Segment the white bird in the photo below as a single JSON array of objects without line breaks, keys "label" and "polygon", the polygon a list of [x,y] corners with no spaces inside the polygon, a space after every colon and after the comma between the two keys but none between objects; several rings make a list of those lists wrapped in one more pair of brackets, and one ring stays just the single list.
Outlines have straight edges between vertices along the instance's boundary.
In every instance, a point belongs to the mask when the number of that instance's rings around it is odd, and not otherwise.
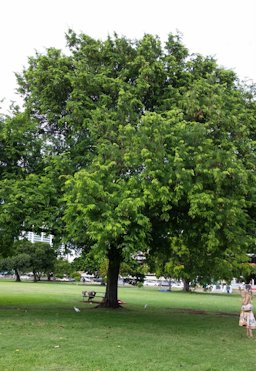
[{"label": "white bird", "polygon": [[147,304],[145,304],[144,307],[145,310],[147,308]]},{"label": "white bird", "polygon": [[75,312],[80,312],[80,309],[74,306],[73,309],[74,307]]}]

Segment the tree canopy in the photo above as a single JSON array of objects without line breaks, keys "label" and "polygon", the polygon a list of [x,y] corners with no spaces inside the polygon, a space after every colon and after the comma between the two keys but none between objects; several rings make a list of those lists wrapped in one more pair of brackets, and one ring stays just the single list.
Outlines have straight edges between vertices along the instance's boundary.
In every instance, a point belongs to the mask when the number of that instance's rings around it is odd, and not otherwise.
[{"label": "tree canopy", "polygon": [[12,217],[14,235],[20,228],[47,229],[73,246],[105,255],[109,261],[105,306],[117,307],[117,281],[121,262],[126,260],[137,251],[142,251],[163,269],[188,281],[202,277],[222,277],[233,274],[246,259],[246,253],[255,249],[255,95],[253,89],[242,85],[233,72],[220,67],[213,58],[190,54],[178,35],[170,35],[164,46],[158,37],[146,34],[141,40],[131,40],[115,35],[103,41],[82,34],[78,35],[70,30],[67,35],[68,55],[53,48],[29,58],[28,67],[17,77],[20,91],[25,101],[24,113],[19,112],[1,123],[0,150],[7,145],[6,129],[9,122],[21,144],[11,141],[5,162],[1,162],[1,208],[0,225],[2,231]]},{"label": "tree canopy", "polygon": [[33,243],[27,240],[16,240],[12,245],[12,253],[6,258],[0,259],[0,267],[8,270],[9,271],[14,270],[16,277],[16,281],[20,281],[20,273],[24,273],[28,271],[32,271],[34,277],[34,281],[40,280],[40,277],[43,272],[48,275],[54,270],[54,266],[56,258],[56,253],[53,247],[47,243],[41,242],[37,242]]}]

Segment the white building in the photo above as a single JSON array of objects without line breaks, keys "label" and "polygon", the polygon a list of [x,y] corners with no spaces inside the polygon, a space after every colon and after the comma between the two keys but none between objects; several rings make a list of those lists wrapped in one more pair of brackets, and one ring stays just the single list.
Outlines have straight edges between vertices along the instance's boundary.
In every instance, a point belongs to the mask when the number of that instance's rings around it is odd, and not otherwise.
[{"label": "white building", "polygon": [[33,243],[38,242],[42,242],[47,243],[51,245],[52,245],[53,235],[47,235],[47,234],[42,232],[40,235],[33,232],[24,232],[21,237],[22,239],[25,238],[31,242]]}]

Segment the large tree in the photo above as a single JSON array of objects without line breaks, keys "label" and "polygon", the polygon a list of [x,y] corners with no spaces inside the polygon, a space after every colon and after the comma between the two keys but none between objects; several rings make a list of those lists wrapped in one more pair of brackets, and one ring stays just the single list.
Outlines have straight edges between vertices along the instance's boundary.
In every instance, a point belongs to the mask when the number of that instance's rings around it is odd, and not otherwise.
[{"label": "large tree", "polygon": [[[255,251],[255,145],[254,137],[255,123],[255,100],[252,90],[239,86],[233,72],[218,69],[215,62],[197,57],[194,65],[200,72],[200,76],[193,68],[192,81],[188,90],[181,99],[179,105],[183,107],[185,121],[174,127],[172,142],[175,149],[175,160],[171,169],[175,174],[175,186],[177,198],[174,203],[167,223],[159,225],[159,221],[155,220],[155,239],[153,249],[156,245],[154,264],[158,260],[157,266],[172,275],[183,279],[187,289],[190,281],[208,282],[212,279],[230,279],[238,274],[244,262],[248,261],[247,253]],[[161,236],[159,230],[163,231]]]},{"label": "large tree", "polygon": [[[96,40],[83,34],[77,35],[71,31],[66,35],[69,51],[67,56],[52,47],[43,55],[38,53],[29,59],[29,66],[18,77],[19,89],[25,99],[25,111],[44,144],[42,148],[43,169],[36,174],[28,174],[22,183],[30,191],[42,184],[41,201],[36,203],[38,212],[25,217],[27,226],[55,228],[55,234],[64,236],[69,244],[105,254],[109,262],[105,306],[118,308],[117,281],[121,262],[138,250],[158,258],[162,254],[183,278],[187,280],[206,274],[209,267],[216,272],[220,261],[228,261],[230,269],[244,259],[244,253],[254,245],[255,217],[255,146],[254,141],[255,119],[255,101],[253,92],[240,86],[234,73],[219,67],[213,59],[190,55],[178,36],[170,35],[163,48],[158,37],[146,35],[140,40],[131,41],[117,35],[104,41]],[[36,193],[30,192],[30,200],[36,201]],[[9,203],[5,196],[5,210]],[[49,209],[45,207],[47,201]]]}]

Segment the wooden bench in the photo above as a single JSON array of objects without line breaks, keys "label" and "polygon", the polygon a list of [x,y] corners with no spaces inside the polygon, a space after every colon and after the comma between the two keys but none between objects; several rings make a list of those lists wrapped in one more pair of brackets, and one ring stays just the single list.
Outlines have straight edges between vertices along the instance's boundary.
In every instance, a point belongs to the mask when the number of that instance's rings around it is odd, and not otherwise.
[{"label": "wooden bench", "polygon": [[83,299],[84,302],[86,298],[88,298],[87,302],[92,302],[92,300],[96,297],[101,297],[102,299],[105,298],[105,293],[99,292],[101,293],[96,293],[98,292],[91,290],[93,291],[82,291],[82,295]]}]

